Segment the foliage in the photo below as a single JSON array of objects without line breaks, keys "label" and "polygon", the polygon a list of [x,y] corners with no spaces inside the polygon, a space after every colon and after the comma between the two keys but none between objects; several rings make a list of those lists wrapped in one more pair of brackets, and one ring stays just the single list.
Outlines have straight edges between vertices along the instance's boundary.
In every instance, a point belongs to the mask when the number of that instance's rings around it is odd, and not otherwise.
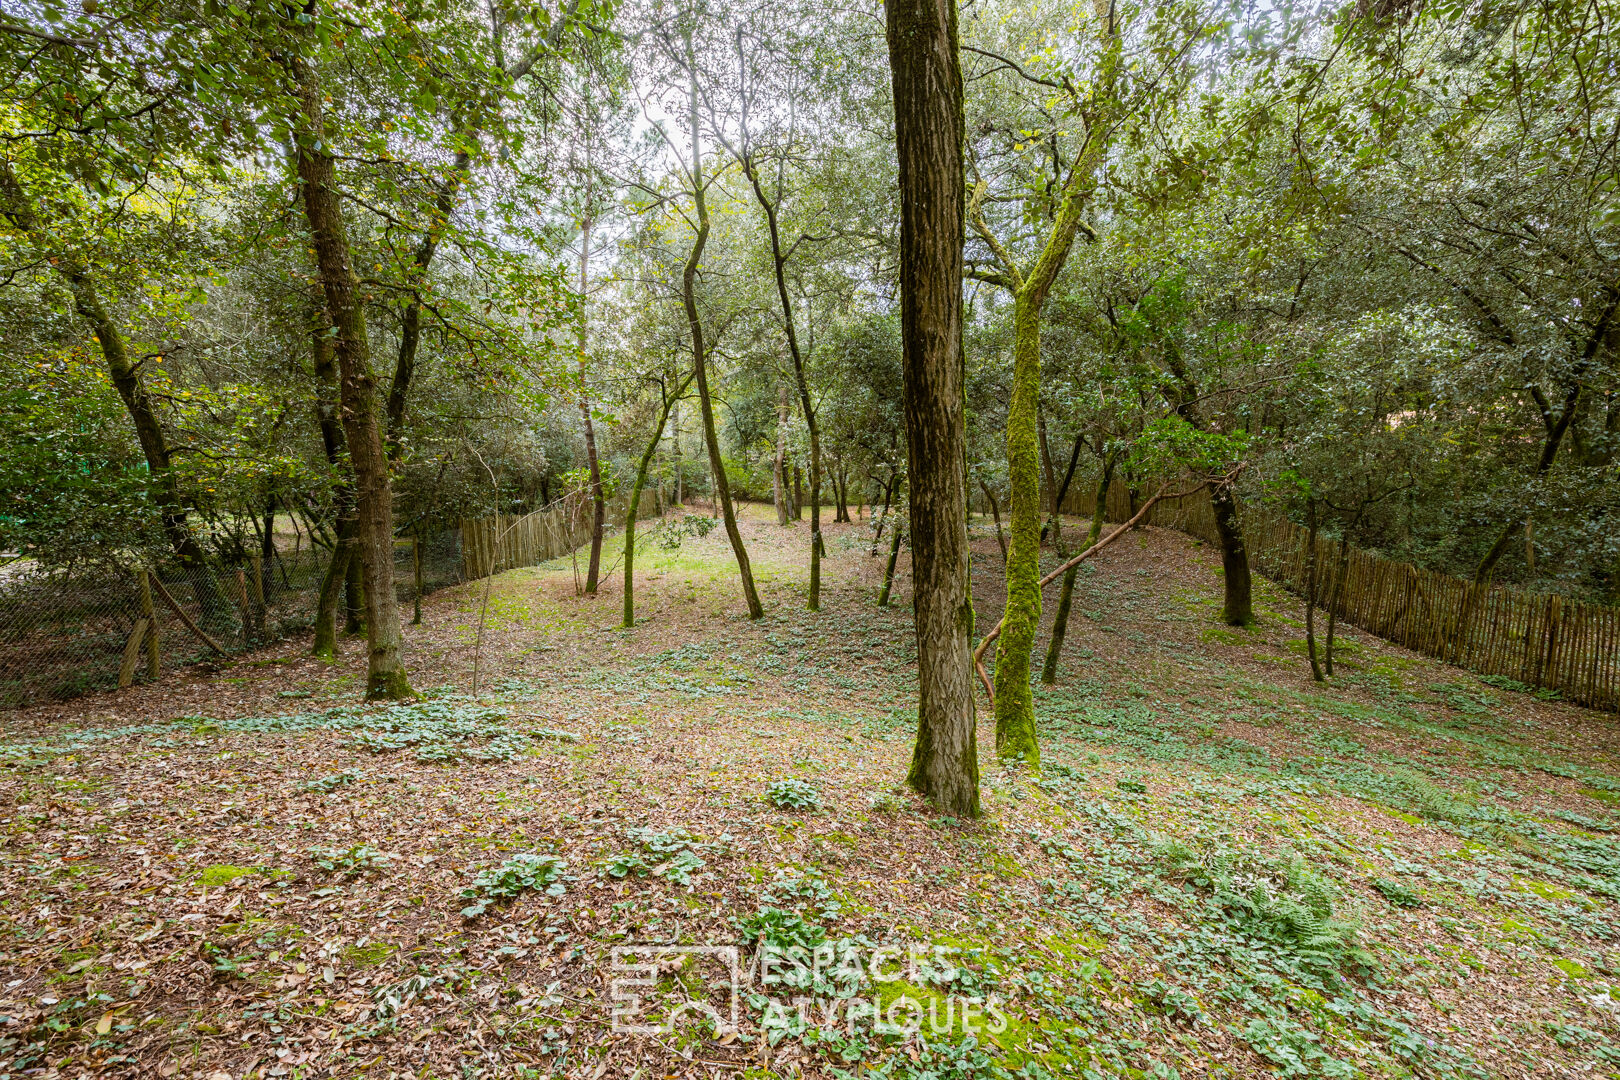
[{"label": "foliage", "polygon": [[779,809],[805,811],[813,811],[821,808],[821,797],[819,792],[811,783],[795,778],[790,778],[772,782],[767,788],[765,797],[767,802]]},{"label": "foliage", "polygon": [[546,895],[561,896],[566,890],[567,861],[555,855],[539,854],[518,854],[498,866],[480,872],[469,887],[459,895],[474,902],[461,909],[463,917],[475,918],[483,914],[491,905],[517,897],[527,890],[544,891]]}]

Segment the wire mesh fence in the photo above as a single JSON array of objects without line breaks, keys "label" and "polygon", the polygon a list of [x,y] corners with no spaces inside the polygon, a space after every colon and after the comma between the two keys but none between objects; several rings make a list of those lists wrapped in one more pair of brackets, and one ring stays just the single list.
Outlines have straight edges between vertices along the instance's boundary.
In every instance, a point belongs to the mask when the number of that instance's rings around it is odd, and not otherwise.
[{"label": "wire mesh fence", "polygon": [[[185,665],[225,657],[303,631],[314,623],[320,587],[331,555],[325,549],[301,548],[237,560],[214,558],[201,567],[164,566],[150,572],[134,566],[90,573],[51,571],[21,559],[0,568],[0,709],[10,709],[154,679]],[[396,597],[403,604],[464,579],[460,527],[451,527],[402,538],[395,546]]]}]

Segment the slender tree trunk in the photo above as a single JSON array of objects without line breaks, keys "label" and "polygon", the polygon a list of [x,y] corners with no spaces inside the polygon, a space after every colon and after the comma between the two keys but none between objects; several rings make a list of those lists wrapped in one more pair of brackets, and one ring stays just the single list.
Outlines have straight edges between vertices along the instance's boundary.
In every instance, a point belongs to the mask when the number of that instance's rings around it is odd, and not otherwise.
[{"label": "slender tree trunk", "polygon": [[787,434],[788,400],[788,390],[785,382],[779,385],[779,398],[777,412],[777,435],[774,464],[773,488],[774,500],[779,526],[786,526],[789,519],[784,480],[784,468]]},{"label": "slender tree trunk", "polygon": [[1211,488],[1210,498],[1215,523],[1222,551],[1224,590],[1223,621],[1232,626],[1247,626],[1252,622],[1251,575],[1244,537],[1236,506],[1235,497],[1229,484],[1218,484]]},{"label": "slender tree trunk", "polygon": [[652,437],[640,460],[637,475],[630,495],[624,533],[623,558],[624,567],[623,604],[623,627],[628,628],[634,627],[634,565],[636,518],[642,491],[646,482],[651,462],[663,437],[663,432],[672,406],[686,390],[696,372],[687,375],[664,402]]},{"label": "slender tree trunk", "polygon": [[876,556],[882,533],[888,523],[891,510],[892,496],[895,484],[895,478],[891,476],[890,481],[883,487],[883,506],[881,514],[876,518],[871,550],[868,557]]},{"label": "slender tree trunk", "polygon": [[847,473],[844,463],[840,460],[833,476],[833,480],[836,502],[835,523],[851,523],[851,518],[848,506],[848,494]]},{"label": "slender tree trunk", "polygon": [[310,227],[329,316],[336,331],[334,348],[339,367],[342,420],[356,485],[357,550],[364,573],[369,654],[367,698],[403,699],[413,696],[403,662],[403,638],[394,586],[391,484],[376,411],[376,390],[364,317],[336,186],[336,169],[324,138],[323,98],[314,69],[303,58],[293,54],[289,61],[302,111],[298,118],[297,164],[306,216]]},{"label": "slender tree trunk", "polygon": [[1347,537],[1341,537],[1339,544],[1339,555],[1336,564],[1334,580],[1326,607],[1327,619],[1324,659],[1325,674],[1331,678],[1334,673],[1334,649],[1337,611],[1349,560],[1349,551]]},{"label": "slender tree trunk", "polygon": [[351,557],[346,566],[343,594],[344,598],[344,634],[348,636],[358,636],[366,634],[365,591],[362,562]]},{"label": "slender tree trunk", "polygon": [[897,524],[891,529],[891,542],[883,580],[877,603],[880,609],[889,605],[897,564],[898,554],[902,541],[902,528]]},{"label": "slender tree trunk", "polygon": [[796,463],[793,468],[793,517],[795,521],[803,520],[804,496],[803,471]]},{"label": "slender tree trunk", "polygon": [[[1055,684],[1079,568],[1077,564],[1064,573],[1058,605],[1055,611],[1050,640],[1042,671],[1042,682],[1049,685]],[[1096,499],[1089,531],[1080,551],[1086,550],[1098,541],[1104,523],[1105,509],[1115,462],[1115,455],[1111,452],[1105,456],[1096,494]],[[1068,556],[1059,545],[1060,557],[1066,561]],[[1060,501],[1054,498],[1054,507]]]},{"label": "slender tree trunk", "polygon": [[589,286],[588,261],[592,221],[588,210],[582,221],[581,245],[579,265],[580,319],[578,334],[579,343],[580,407],[583,423],[592,501],[592,527],[590,552],[585,587],[586,595],[595,595],[598,585],[605,520],[605,500],[587,386],[587,355],[588,333],[587,295]]},{"label": "slender tree trunk", "polygon": [[675,504],[684,508],[685,493],[684,488],[684,463],[682,455],[679,401],[677,401],[672,409],[671,432],[672,451],[675,471]]},{"label": "slender tree trunk", "polygon": [[740,533],[725,473],[715,421],[706,365],[708,352],[696,303],[695,280],[710,229],[703,179],[695,62],[688,37],[687,44],[689,75],[689,117],[692,145],[691,175],[698,231],[683,273],[683,299],[691,336],[700,409],[714,487],[715,499],[722,513],[726,532],[737,561],[744,595],[750,619],[762,618],[763,610],[755,585],[747,552]]},{"label": "slender tree trunk", "polygon": [[996,536],[1004,567],[1008,558],[1008,547],[1003,530],[999,504],[994,492],[985,481],[980,480],[981,489],[986,496],[991,510],[995,526]]},{"label": "slender tree trunk", "polygon": [[958,56],[955,0],[885,0],[886,34],[891,64],[901,207],[900,292],[914,611],[918,648],[919,704],[918,731],[907,782],[949,814],[976,818],[980,811],[972,658],[973,615],[966,514],[964,358],[962,348],[962,285],[965,202],[963,88]]},{"label": "slender tree trunk", "polygon": [[1310,498],[1307,502],[1307,539],[1306,628],[1307,649],[1313,680],[1317,682],[1325,681],[1318,657],[1314,618],[1318,576],[1317,527],[1317,513],[1315,500]]}]

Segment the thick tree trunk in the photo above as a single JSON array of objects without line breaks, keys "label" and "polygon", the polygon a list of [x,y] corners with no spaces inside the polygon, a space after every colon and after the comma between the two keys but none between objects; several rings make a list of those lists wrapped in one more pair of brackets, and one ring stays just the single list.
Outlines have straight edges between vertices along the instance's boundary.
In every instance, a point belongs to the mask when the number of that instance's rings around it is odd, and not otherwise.
[{"label": "thick tree trunk", "polygon": [[315,70],[301,56],[288,59],[302,112],[298,118],[297,167],[329,316],[336,331],[334,347],[340,374],[341,416],[356,486],[356,543],[364,577],[368,639],[367,699],[401,699],[413,696],[403,662],[402,632],[394,588],[391,486],[376,409],[376,391],[366,327],[337,191],[335,165],[324,140],[323,99]]},{"label": "thick tree trunk", "polygon": [[695,375],[716,503],[723,516],[726,533],[738,563],[740,579],[750,620],[762,618],[763,610],[755,585],[747,552],[740,533],[726,476],[715,421],[706,365],[708,351],[696,302],[695,281],[710,229],[704,189],[695,66],[687,40],[688,62],[691,81],[689,87],[689,117],[692,145],[691,177],[698,229],[690,254],[683,271],[683,299],[693,347]]},{"label": "thick tree trunk", "polygon": [[636,518],[642,491],[646,482],[651,462],[663,437],[663,433],[672,406],[686,390],[696,372],[687,375],[664,402],[652,437],[640,460],[637,475],[629,499],[623,542],[623,627],[628,628],[634,627],[634,565]]},{"label": "thick tree trunk", "polygon": [[1040,386],[1040,306],[1021,288],[1015,297],[1015,332],[1012,391],[1008,407],[1006,449],[1010,489],[1010,540],[1007,547],[1006,576],[1007,593],[995,673],[996,750],[999,757],[1017,759],[1038,767],[1039,759],[1030,678],[1032,651],[1042,609],[1039,560],[1041,523],[1040,476],[1037,415]]},{"label": "thick tree trunk", "polygon": [[949,814],[975,818],[980,811],[972,664],[973,615],[966,516],[964,360],[962,349],[962,283],[965,204],[963,87],[957,49],[955,0],[885,0],[886,34],[891,64],[901,207],[900,292],[914,611],[918,648],[919,704],[918,731],[907,782]]},{"label": "thick tree trunk", "polygon": [[[1058,605],[1055,611],[1050,640],[1042,671],[1041,682],[1050,685],[1055,683],[1072,603],[1073,594],[1079,568],[1077,564],[1065,572],[1061,585]],[[1096,543],[1100,537],[1105,515],[1105,510],[1115,462],[1115,455],[1109,452],[1104,458],[1102,472],[1099,479],[1091,524],[1086,539],[1079,550],[1084,551]],[[1069,558],[1059,545],[1060,558]],[[1060,505],[1061,495],[1054,499],[1054,506]]]}]

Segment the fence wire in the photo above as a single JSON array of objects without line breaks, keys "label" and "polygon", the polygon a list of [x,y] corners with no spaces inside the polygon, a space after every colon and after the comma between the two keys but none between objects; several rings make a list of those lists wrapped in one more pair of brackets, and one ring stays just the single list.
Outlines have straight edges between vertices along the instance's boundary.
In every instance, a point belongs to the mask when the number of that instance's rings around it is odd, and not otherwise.
[{"label": "fence wire", "polygon": [[[324,549],[277,550],[269,560],[210,560],[203,568],[160,567],[143,585],[141,572],[133,567],[95,573],[51,572],[23,559],[0,567],[0,709],[13,709],[117,687],[122,678],[132,683],[150,682],[186,665],[239,653],[308,629],[314,622],[320,586],[331,555]],[[460,529],[452,527],[420,535],[420,593],[414,540],[405,537],[395,548],[396,597],[403,604],[464,579]],[[153,636],[147,627],[155,627],[158,663],[152,664]],[[130,645],[139,627],[140,640]]]}]

